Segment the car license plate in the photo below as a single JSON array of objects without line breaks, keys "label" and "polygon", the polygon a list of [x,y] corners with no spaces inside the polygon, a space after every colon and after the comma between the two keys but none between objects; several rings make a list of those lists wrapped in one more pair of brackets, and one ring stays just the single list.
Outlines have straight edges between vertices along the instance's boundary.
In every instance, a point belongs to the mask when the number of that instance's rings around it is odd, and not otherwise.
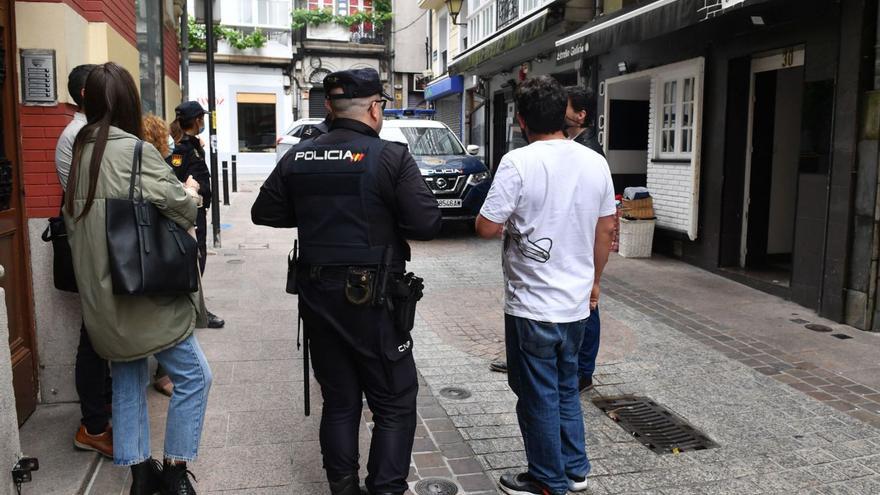
[{"label": "car license plate", "polygon": [[438,204],[440,208],[458,208],[462,207],[462,199],[438,199]]}]

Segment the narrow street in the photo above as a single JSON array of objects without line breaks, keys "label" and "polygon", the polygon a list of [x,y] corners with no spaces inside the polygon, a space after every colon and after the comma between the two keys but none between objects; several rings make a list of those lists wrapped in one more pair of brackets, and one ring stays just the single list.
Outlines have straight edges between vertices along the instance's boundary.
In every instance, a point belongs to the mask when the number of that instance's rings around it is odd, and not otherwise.
[{"label": "narrow street", "polygon": [[[663,259],[627,260],[614,256],[606,278],[602,304],[603,340],[595,390],[583,399],[588,448],[599,493],[818,493],[867,494],[880,492],[880,402],[875,361],[868,357],[880,347],[878,337],[812,317],[794,305],[692,267]],[[317,442],[321,395],[312,381],[312,417],[302,416],[302,360],[296,348],[295,300],[283,292],[286,257],[294,232],[251,226],[248,213],[259,184],[245,183],[223,214],[223,248],[210,258],[205,280],[209,307],[228,320],[223,330],[199,330],[199,337],[215,374],[201,456],[193,466],[200,493],[317,494],[327,491]],[[495,493],[495,479],[526,464],[515,412],[515,398],[506,384],[506,375],[489,372],[487,363],[503,354],[500,254],[499,242],[476,239],[465,226],[451,225],[435,242],[415,244],[411,270],[425,277],[427,288],[414,333],[416,358],[423,381],[419,402],[420,420],[413,457],[411,487],[424,478],[442,478],[456,482],[460,494]],[[646,396],[665,406],[716,442],[718,448],[662,456],[644,447],[590,403],[590,399],[628,394]],[[88,494],[125,493],[127,471],[101,461]],[[165,399],[150,390],[155,453],[160,453]],[[803,328],[804,320],[828,325],[853,339],[842,340]],[[443,387],[458,387],[472,394],[468,397],[444,398]],[[371,415],[365,410],[361,452],[366,452]],[[845,361],[832,358],[844,350],[851,358]]]}]

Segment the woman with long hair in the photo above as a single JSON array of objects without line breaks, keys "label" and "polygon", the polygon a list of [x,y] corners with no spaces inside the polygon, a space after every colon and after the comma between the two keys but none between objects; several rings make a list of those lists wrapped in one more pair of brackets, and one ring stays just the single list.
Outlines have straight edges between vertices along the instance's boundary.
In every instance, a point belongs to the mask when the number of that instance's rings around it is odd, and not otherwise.
[{"label": "woman with long hair", "polygon": [[[193,332],[201,311],[198,293],[166,296],[114,295],[110,271],[106,223],[106,199],[128,199],[135,145],[143,136],[140,100],[136,84],[130,74],[117,64],[111,62],[99,66],[90,73],[85,86],[85,105],[87,124],[77,135],[64,209],[64,213],[82,305],[83,318],[96,351],[110,362],[113,379],[113,436],[115,465],[131,466],[133,480],[130,494],[195,494],[185,462],[195,460],[201,435],[212,374]],[[162,214],[185,229],[191,229],[196,219],[198,184],[194,181],[180,182],[152,144],[143,143],[140,187],[145,199],[155,204]],[[149,382],[147,358],[153,354],[171,376],[174,387],[167,414],[163,466],[151,458],[149,422],[145,390]]]}]

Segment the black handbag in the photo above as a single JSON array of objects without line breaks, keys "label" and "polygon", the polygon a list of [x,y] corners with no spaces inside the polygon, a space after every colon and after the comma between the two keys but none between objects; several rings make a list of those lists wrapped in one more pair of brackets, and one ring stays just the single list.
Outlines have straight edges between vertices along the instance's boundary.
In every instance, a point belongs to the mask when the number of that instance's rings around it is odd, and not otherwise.
[{"label": "black handbag", "polygon": [[49,223],[41,237],[44,242],[51,242],[53,250],[53,279],[56,289],[68,292],[78,292],[74,270],[71,250],[62,211],[57,217],[48,218]]},{"label": "black handbag", "polygon": [[[129,195],[127,199],[106,199],[106,225],[109,260],[114,295],[174,295],[197,292],[199,285],[198,256],[198,242],[172,220],[162,215],[154,204],[144,199],[141,178],[142,141],[138,141],[135,147],[130,180]],[[136,185],[139,192],[135,198]]]}]

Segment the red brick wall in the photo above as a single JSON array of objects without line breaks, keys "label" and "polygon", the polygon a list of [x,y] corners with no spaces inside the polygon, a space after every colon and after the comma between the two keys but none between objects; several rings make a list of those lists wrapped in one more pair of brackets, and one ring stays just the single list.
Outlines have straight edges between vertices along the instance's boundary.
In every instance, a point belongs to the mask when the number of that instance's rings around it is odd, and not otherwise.
[{"label": "red brick wall", "polygon": [[165,26],[164,29],[164,69],[167,76],[180,85],[180,53],[178,43],[178,37],[176,31]]},{"label": "red brick wall", "polygon": [[63,104],[58,106],[46,107],[20,106],[21,139],[22,147],[24,191],[26,211],[29,218],[49,217],[57,215],[61,202],[62,190],[57,178],[54,159],[57,140],[63,130],[72,119],[75,110],[73,106]]},{"label": "red brick wall", "polygon": [[116,30],[119,34],[133,45],[137,46],[136,30],[135,0],[28,0],[36,2],[57,3],[64,3],[68,5],[90,22],[106,22]]}]

